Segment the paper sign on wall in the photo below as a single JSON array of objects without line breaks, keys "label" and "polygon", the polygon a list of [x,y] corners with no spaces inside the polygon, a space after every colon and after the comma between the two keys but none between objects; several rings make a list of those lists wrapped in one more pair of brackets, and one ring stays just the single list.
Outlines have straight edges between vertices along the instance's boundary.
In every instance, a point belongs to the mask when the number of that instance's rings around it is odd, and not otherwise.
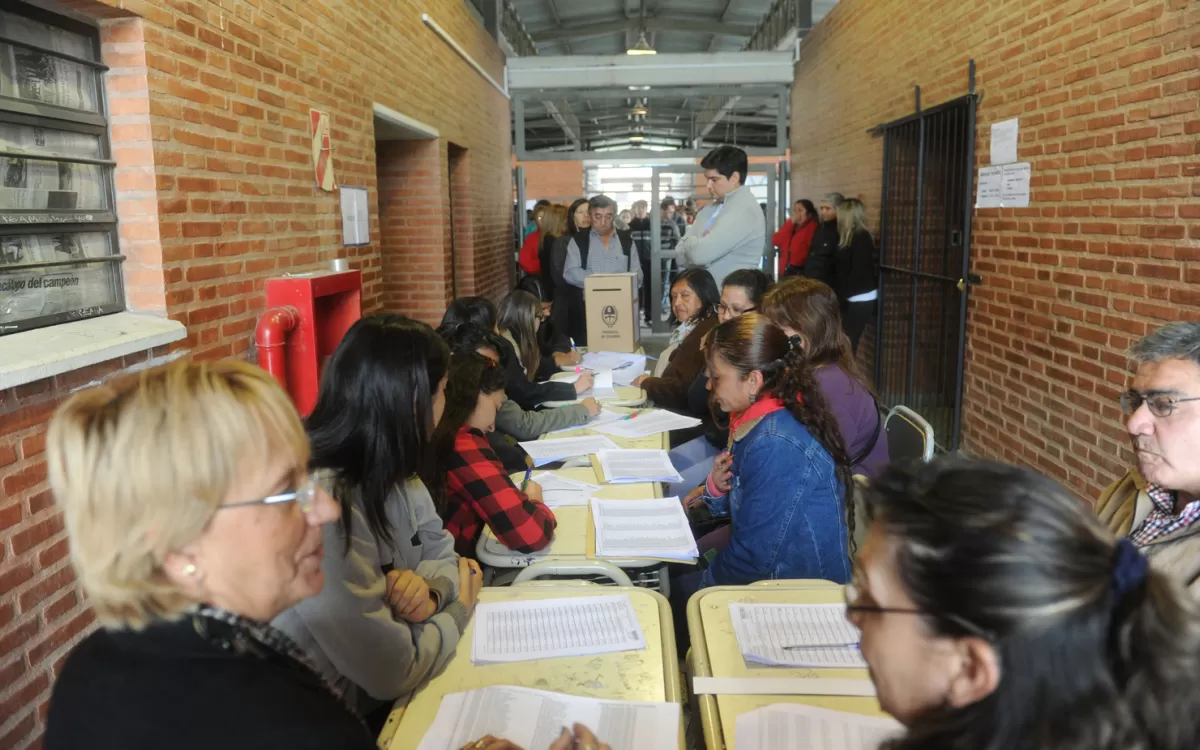
[{"label": "paper sign on wall", "polygon": [[991,125],[991,144],[990,148],[991,164],[996,165],[1009,164],[1017,161],[1018,157],[1017,149],[1019,130],[1019,118],[1014,118]]},{"label": "paper sign on wall", "polygon": [[343,235],[343,244],[347,246],[364,245],[370,243],[368,201],[368,192],[366,188],[360,187],[340,186],[339,190],[341,203],[341,211]]},{"label": "paper sign on wall", "polygon": [[332,161],[332,149],[329,114],[315,110],[310,110],[311,138],[311,148],[315,177],[318,187],[326,191],[333,191],[335,182]]},{"label": "paper sign on wall", "polygon": [[1028,162],[979,168],[976,208],[1019,208],[1028,207],[1030,198],[1031,166]]}]

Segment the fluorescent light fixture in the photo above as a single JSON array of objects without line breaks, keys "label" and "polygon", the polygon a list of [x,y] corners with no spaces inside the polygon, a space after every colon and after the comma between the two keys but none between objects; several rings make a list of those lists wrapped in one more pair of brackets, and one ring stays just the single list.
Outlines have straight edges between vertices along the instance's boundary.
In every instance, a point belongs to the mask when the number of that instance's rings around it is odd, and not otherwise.
[{"label": "fluorescent light fixture", "polygon": [[627,88],[632,91],[641,91],[650,90],[651,86],[647,85],[637,86],[632,85]]},{"label": "fluorescent light fixture", "polygon": [[656,55],[657,51],[651,47],[646,39],[644,31],[639,34],[639,38],[634,46],[626,50],[626,55]]},{"label": "fluorescent light fixture", "polygon": [[644,140],[644,135],[629,135],[629,140],[635,142],[639,142]]},{"label": "fluorescent light fixture", "polygon": [[644,116],[648,115],[648,110],[646,106],[642,103],[638,103],[631,109],[631,114],[637,116]]}]

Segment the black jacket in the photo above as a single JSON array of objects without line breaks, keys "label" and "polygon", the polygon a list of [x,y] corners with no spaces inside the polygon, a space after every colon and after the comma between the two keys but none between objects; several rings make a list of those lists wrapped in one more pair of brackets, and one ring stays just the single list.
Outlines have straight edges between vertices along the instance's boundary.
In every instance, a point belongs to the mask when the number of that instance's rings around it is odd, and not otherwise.
[{"label": "black jacket", "polygon": [[873,238],[868,231],[863,230],[856,233],[848,247],[839,249],[834,256],[834,287],[840,301],[844,303],[851,297],[875,290],[878,284],[878,280],[875,265],[876,250]]},{"label": "black jacket", "polygon": [[496,343],[501,346],[500,357],[501,365],[505,368],[506,378],[506,394],[525,410],[533,410],[546,401],[573,401],[578,397],[573,384],[556,382],[552,383],[534,383],[528,379],[516,350],[508,340],[501,337]]},{"label": "black jacket", "polygon": [[836,220],[821,222],[815,231],[811,242],[810,249],[804,268],[804,275],[824,283],[832,289],[836,289],[836,283],[834,265],[839,242],[837,224]]},{"label": "black jacket", "polygon": [[81,748],[136,750],[260,750],[264,748],[288,748],[292,750],[373,750],[375,743],[364,725],[329,692],[315,672],[286,656],[266,650],[259,656],[222,648],[219,641],[199,636],[190,616],[178,622],[153,625],[140,632],[98,630],[82,641],[68,657],[52,693],[44,741],[45,750],[77,750]]}]

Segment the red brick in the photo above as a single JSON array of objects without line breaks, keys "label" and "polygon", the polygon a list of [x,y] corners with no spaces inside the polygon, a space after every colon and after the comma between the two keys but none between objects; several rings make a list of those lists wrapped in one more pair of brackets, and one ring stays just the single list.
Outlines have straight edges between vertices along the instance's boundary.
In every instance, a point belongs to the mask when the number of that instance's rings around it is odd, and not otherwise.
[{"label": "red brick", "polygon": [[30,549],[46,541],[63,530],[64,526],[61,512],[30,526],[12,537],[12,546],[14,554],[21,555]]},{"label": "red brick", "polygon": [[75,637],[84,632],[95,620],[94,612],[90,609],[82,612],[62,624],[46,638],[30,647],[28,657],[31,663],[40,663],[55,651],[72,641]]},{"label": "red brick", "polygon": [[15,445],[6,443],[4,444],[0,444],[0,468],[13,464],[17,461],[17,453],[15,449]]},{"label": "red brick", "polygon": [[35,486],[46,480],[47,476],[47,468],[44,461],[34,464],[5,478],[2,484],[4,492],[7,496],[12,497],[23,491]]},{"label": "red brick", "polygon": [[19,586],[30,580],[33,576],[33,571],[28,563],[22,563],[5,571],[0,574],[0,597],[6,596]]}]

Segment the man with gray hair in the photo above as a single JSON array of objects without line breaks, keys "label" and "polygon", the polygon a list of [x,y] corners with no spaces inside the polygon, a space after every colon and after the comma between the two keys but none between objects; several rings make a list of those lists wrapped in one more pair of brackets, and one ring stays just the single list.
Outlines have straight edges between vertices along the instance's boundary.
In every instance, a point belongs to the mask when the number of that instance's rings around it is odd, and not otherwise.
[{"label": "man with gray hair", "polygon": [[590,228],[581,230],[569,239],[563,271],[570,321],[568,328],[571,337],[580,345],[586,344],[586,329],[583,323],[584,307],[583,291],[586,278],[593,273],[615,273],[636,272],[636,288],[642,290],[643,274],[637,246],[628,232],[619,232],[614,229],[615,202],[603,194],[589,199]]},{"label": "man with gray hair", "polygon": [[1166,572],[1195,593],[1200,593],[1200,322],[1169,323],[1135,343],[1129,356],[1135,368],[1131,387],[1120,396],[1126,428],[1135,451],[1137,466],[1103,492],[1096,507],[1100,519],[1117,535],[1128,536],[1156,568]]},{"label": "man with gray hair", "polygon": [[839,238],[836,209],[845,199],[841,193],[832,192],[825,195],[821,201],[818,210],[820,223],[815,231],[811,242],[809,254],[804,267],[804,275],[824,283],[832,289],[835,288],[834,265],[834,257],[839,245]]}]

